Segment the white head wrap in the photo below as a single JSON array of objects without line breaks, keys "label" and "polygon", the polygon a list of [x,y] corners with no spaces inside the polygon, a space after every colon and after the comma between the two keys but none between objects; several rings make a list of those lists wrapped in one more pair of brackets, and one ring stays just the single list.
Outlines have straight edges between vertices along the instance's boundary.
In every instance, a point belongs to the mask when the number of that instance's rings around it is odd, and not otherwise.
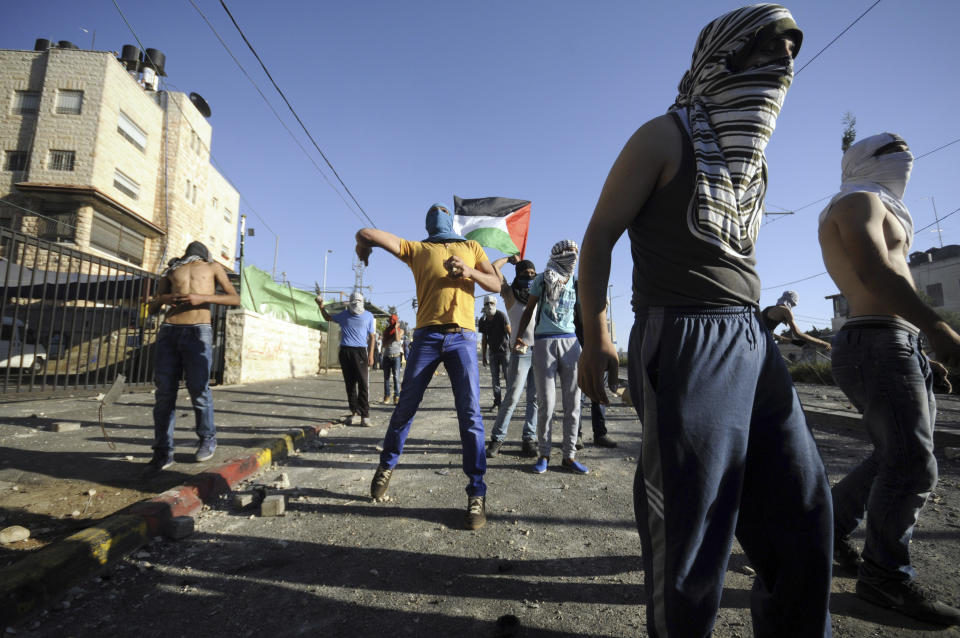
[{"label": "white head wrap", "polygon": [[791,308],[798,306],[799,297],[798,293],[794,291],[787,290],[781,295],[776,304],[777,305],[785,305]]},{"label": "white head wrap", "polygon": [[353,292],[350,297],[348,305],[348,310],[355,315],[359,315],[364,312],[364,296],[359,292]]},{"label": "white head wrap", "polygon": [[912,168],[913,156],[909,150],[875,156],[876,151],[892,142],[903,141],[899,137],[889,133],[882,133],[864,139],[851,146],[844,154],[842,160],[842,181],[839,193],[834,196],[819,217],[819,225],[824,222],[833,204],[842,197],[854,192],[868,192],[876,194],[888,210],[900,221],[907,235],[906,241],[907,249],[912,245],[914,224],[911,215],[902,200]]},{"label": "white head wrap", "polygon": [[493,316],[496,312],[496,307],[497,301],[495,295],[487,295],[484,297],[483,308],[483,313],[489,316]]}]

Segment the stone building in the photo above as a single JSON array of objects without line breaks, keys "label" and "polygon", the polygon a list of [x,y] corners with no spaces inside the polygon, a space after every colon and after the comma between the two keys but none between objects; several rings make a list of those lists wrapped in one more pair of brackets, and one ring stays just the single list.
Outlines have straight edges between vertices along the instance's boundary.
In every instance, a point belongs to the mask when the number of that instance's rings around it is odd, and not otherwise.
[{"label": "stone building", "polygon": [[86,253],[127,263],[155,273],[194,240],[204,241],[214,259],[232,271],[237,239],[239,194],[210,163],[211,129],[208,106],[197,96],[158,89],[159,77],[165,75],[163,53],[149,48],[144,55],[134,46],[123,46],[123,54],[80,49],[66,42],[51,46],[47,40],[38,40],[34,51],[0,49],[0,225],[74,247]]},{"label": "stone building", "polygon": [[[936,311],[960,312],[960,245],[948,245],[910,253],[908,263],[909,269],[917,290]],[[833,302],[834,315],[832,321],[833,331],[839,330],[849,317],[849,309],[847,301],[841,293],[825,297]]]}]

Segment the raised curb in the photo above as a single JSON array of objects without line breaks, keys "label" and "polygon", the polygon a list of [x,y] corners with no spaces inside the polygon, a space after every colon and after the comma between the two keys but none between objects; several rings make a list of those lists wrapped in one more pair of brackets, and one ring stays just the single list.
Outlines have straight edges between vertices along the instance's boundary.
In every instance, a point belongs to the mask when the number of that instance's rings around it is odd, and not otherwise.
[{"label": "raised curb", "polygon": [[[834,410],[825,408],[806,407],[802,408],[808,423],[813,426],[831,429],[849,429],[861,431],[865,431],[861,415],[854,412],[842,410]],[[936,448],[940,448],[960,446],[960,428],[936,425],[934,429],[934,444]]]},{"label": "raised curb", "polygon": [[232,490],[236,484],[270,465],[276,459],[287,455],[309,438],[317,436],[324,426],[304,426],[264,442],[260,451],[232,459],[221,465],[198,474],[183,485],[168,490],[156,497],[136,503],[60,541],[29,555],[0,571],[0,627],[5,627],[30,614],[44,608],[51,600],[140,547],[159,533],[162,525],[176,516],[191,516],[199,511],[204,503]]}]

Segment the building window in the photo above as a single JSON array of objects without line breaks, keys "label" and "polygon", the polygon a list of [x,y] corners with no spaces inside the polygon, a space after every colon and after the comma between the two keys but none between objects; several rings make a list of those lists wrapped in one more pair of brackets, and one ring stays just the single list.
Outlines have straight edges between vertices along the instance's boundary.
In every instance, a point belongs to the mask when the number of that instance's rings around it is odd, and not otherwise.
[{"label": "building window", "polygon": [[94,211],[91,227],[90,244],[103,251],[138,266],[142,266],[146,237]]},{"label": "building window", "polygon": [[188,201],[189,200],[191,195],[191,180],[187,178],[186,183],[185,197]]},{"label": "building window", "polygon": [[193,184],[192,189],[192,201],[195,205],[197,200],[197,195],[198,189],[196,184]]},{"label": "building window", "polygon": [[232,223],[233,220],[232,213],[233,212],[226,208],[224,210],[224,220],[229,223]]},{"label": "building window", "polygon": [[25,151],[15,151],[6,151],[4,159],[4,170],[9,171],[22,171],[26,170],[28,157],[28,153]]},{"label": "building window", "polygon": [[40,97],[40,92],[36,91],[15,91],[13,114],[28,115],[39,113]]},{"label": "building window", "polygon": [[37,236],[41,239],[57,242],[73,241],[75,236],[75,227],[77,220],[77,214],[75,210],[46,206],[44,210],[44,217],[37,218]]},{"label": "building window", "polygon": [[140,150],[144,152],[147,141],[147,134],[121,110],[118,119],[118,125],[117,130],[120,135],[126,139]]},{"label": "building window", "polygon": [[229,249],[228,244],[224,243],[222,244],[221,245],[221,257],[225,259],[230,259]]},{"label": "building window", "polygon": [[57,96],[56,113],[61,114],[73,114],[77,115],[81,114],[83,95],[83,91],[73,90],[59,90]]},{"label": "building window", "polygon": [[63,171],[74,171],[75,152],[66,150],[51,150],[48,165],[48,170]]},{"label": "building window", "polygon": [[218,199],[214,196],[211,201],[211,206],[215,211],[218,207]]},{"label": "building window", "polygon": [[139,184],[128,176],[118,169],[115,169],[114,183],[114,187],[122,192],[132,199],[137,200],[139,196]]},{"label": "building window", "polygon": [[931,299],[931,305],[935,307],[944,306],[943,289],[941,282],[935,284],[931,284],[926,287],[926,293]]}]

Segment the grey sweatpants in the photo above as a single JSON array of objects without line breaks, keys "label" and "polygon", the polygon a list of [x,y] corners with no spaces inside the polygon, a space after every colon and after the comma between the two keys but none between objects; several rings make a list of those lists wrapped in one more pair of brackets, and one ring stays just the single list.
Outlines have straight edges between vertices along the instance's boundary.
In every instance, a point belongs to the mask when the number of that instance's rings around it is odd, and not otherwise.
[{"label": "grey sweatpants", "polygon": [[576,442],[580,410],[581,392],[577,383],[577,367],[581,349],[576,337],[551,338],[537,337],[533,348],[533,368],[539,406],[537,430],[538,445],[540,456],[549,457],[552,439],[551,429],[556,401],[556,380],[559,375],[563,410],[563,434],[562,445],[563,457],[573,459],[576,453]]}]

